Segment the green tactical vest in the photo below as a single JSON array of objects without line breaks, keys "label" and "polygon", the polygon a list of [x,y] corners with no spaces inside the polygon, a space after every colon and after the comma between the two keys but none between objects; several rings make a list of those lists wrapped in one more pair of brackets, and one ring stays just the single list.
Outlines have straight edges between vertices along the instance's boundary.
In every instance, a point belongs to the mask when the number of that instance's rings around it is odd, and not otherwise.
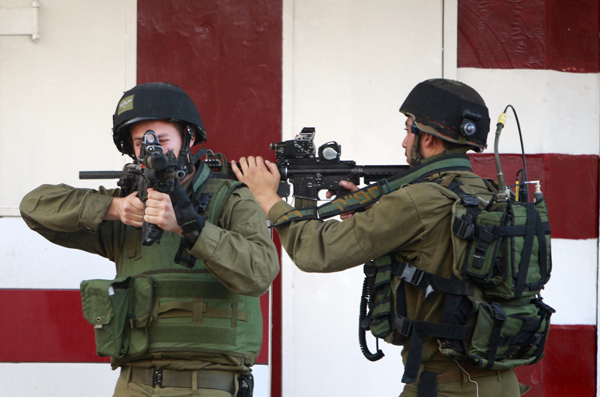
[{"label": "green tactical vest", "polygon": [[[127,226],[124,241],[115,280],[90,280],[82,282],[81,288],[84,316],[95,328],[97,350],[98,356],[110,356],[113,367],[120,366],[129,361],[162,358],[177,359],[188,359],[196,353],[213,353],[241,357],[248,366],[254,364],[261,348],[262,336],[262,318],[259,298],[234,293],[222,285],[198,258],[191,270],[173,262],[182,237],[165,231],[160,244],[141,246],[141,231]],[[226,179],[211,178],[200,186],[195,186],[195,194],[199,191],[211,198],[207,206],[199,211],[211,224],[217,222],[224,206],[232,191],[240,186],[239,182]]]}]

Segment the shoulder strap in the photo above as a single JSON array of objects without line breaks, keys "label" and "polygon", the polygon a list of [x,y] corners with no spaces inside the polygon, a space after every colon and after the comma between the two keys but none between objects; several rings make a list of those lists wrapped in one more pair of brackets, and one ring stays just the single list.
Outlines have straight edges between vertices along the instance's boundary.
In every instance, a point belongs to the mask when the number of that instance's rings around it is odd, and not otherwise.
[{"label": "shoulder strap", "polygon": [[[222,212],[229,197],[234,190],[244,185],[237,181],[221,178],[219,174],[213,173],[207,165],[199,161],[198,169],[193,181],[193,201],[197,211],[203,213],[208,212],[205,216],[209,223],[216,224]],[[187,244],[183,237],[175,257],[175,263],[183,264],[189,268],[193,268],[197,259],[187,252]]]}]

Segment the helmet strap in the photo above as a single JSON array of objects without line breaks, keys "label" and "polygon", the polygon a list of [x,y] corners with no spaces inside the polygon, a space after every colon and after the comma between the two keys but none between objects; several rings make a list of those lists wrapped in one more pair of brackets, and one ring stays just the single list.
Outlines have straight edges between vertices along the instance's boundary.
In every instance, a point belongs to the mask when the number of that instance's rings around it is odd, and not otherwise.
[{"label": "helmet strap", "polygon": [[412,150],[410,154],[411,161],[410,166],[413,167],[419,165],[422,159],[423,159],[420,153],[419,149],[421,136],[422,132],[418,130],[416,130],[420,132],[414,134],[415,136],[414,142],[412,148]]},{"label": "helmet strap", "polygon": [[194,163],[191,160],[190,146],[192,137],[194,136],[194,130],[190,125],[186,125],[184,129],[182,143],[182,147],[178,158],[181,168],[188,176],[193,170]]}]

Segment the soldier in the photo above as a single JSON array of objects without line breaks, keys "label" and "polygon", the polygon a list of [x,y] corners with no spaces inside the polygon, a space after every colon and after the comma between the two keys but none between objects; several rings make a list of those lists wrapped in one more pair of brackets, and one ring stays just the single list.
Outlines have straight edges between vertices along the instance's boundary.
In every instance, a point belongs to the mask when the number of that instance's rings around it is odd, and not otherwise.
[{"label": "soldier", "polygon": [[[460,82],[443,79],[431,79],[418,84],[407,97],[399,110],[407,117],[405,125],[407,133],[402,145],[405,150],[406,159],[411,168],[426,165],[432,170],[397,190],[382,196],[378,202],[366,211],[343,215],[342,221],[303,220],[298,218],[276,227],[282,243],[293,261],[301,270],[309,272],[335,272],[358,266],[388,254],[396,260],[448,279],[453,274],[452,209],[455,199],[444,193],[435,181],[444,180],[460,180],[472,194],[490,199],[492,193],[488,184],[472,172],[469,159],[465,154],[469,150],[481,151],[485,148],[489,127],[488,110],[483,100],[475,90]],[[514,369],[502,371],[475,370],[465,361],[441,354],[436,337],[423,335],[415,337],[414,333],[404,340],[403,359],[408,372],[410,365],[409,348],[411,340],[422,339],[422,355],[413,368],[414,376],[405,387],[401,396],[455,396],[519,396],[521,392]],[[269,218],[274,224],[286,214],[293,218],[294,209],[282,200],[276,193],[280,178],[277,165],[260,157],[240,158],[240,166],[231,165],[239,180],[248,186]],[[442,314],[443,294],[433,294],[426,299],[420,289],[406,282],[405,291],[407,318],[418,320],[439,322]],[[351,183],[343,181],[342,186],[350,191],[358,188]],[[451,157],[457,166],[444,166]]]},{"label": "soldier", "polygon": [[[85,318],[94,323],[98,353],[103,356],[110,355],[112,367],[121,371],[114,395],[119,397],[160,395],[195,396],[228,396],[249,395],[252,384],[251,367],[256,361],[262,343],[262,319],[258,297],[266,292],[278,271],[278,255],[269,233],[264,215],[250,191],[239,183],[228,179],[216,178],[198,155],[191,156],[190,147],[206,141],[206,133],[196,105],[180,87],[166,83],[140,84],[123,94],[113,117],[113,139],[119,151],[135,159],[139,158],[144,135],[149,130],[154,131],[164,151],[172,150],[185,176],[169,193],[148,188],[147,199],[143,204],[136,191],[124,196],[122,189],[78,189],[65,185],[43,185],[25,196],[20,207],[23,218],[30,228],[56,244],[97,254],[115,262],[117,279],[113,281],[97,280],[81,283]],[[164,229],[160,244],[142,245],[140,228],[145,221]],[[115,313],[111,322],[102,321],[102,310],[108,303]]]}]

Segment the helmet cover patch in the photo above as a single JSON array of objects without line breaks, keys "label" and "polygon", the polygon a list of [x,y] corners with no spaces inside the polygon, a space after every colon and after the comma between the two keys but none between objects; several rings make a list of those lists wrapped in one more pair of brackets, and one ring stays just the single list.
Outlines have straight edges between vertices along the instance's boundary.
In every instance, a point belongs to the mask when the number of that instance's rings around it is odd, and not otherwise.
[{"label": "helmet cover patch", "polygon": [[131,95],[122,99],[118,106],[118,113],[116,114],[120,115],[124,112],[133,109],[133,100],[135,95]]}]

